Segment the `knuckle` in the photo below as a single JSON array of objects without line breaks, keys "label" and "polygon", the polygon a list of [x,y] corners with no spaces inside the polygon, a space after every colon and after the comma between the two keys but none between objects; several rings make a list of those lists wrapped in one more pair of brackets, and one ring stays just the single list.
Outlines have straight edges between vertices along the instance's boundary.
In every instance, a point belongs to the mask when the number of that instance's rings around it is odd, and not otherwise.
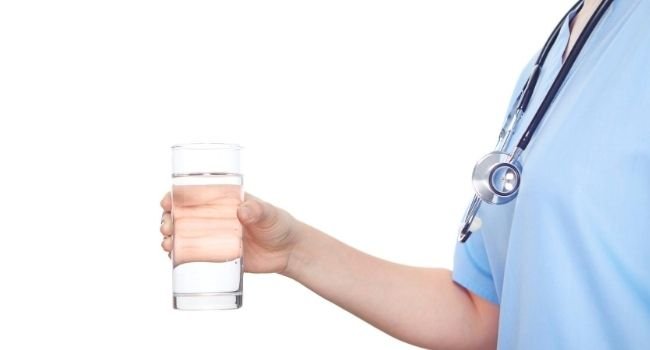
[{"label": "knuckle", "polygon": [[171,249],[172,243],[170,238],[168,237],[166,237],[161,244],[161,246],[165,252],[166,250],[168,253]]},{"label": "knuckle", "polygon": [[279,219],[279,212],[277,209],[267,205],[264,210],[264,214],[262,220],[258,224],[259,227],[263,229],[272,229],[278,225]]}]

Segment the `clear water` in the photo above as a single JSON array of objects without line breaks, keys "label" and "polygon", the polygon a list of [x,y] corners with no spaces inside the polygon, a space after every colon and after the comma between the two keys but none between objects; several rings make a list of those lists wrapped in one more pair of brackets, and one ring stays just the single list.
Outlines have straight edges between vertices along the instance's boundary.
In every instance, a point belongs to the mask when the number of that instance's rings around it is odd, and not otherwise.
[{"label": "clear water", "polygon": [[173,289],[174,297],[192,297],[228,295],[240,296],[242,292],[242,248],[241,241],[242,229],[236,216],[237,206],[243,197],[242,184],[242,176],[238,174],[173,174],[172,200],[174,204],[172,212],[175,227],[173,257]]},{"label": "clear water", "polygon": [[174,267],[173,272],[174,296],[193,294],[208,295],[213,294],[230,293],[241,294],[242,288],[242,269],[241,258],[224,262],[190,262],[181,264]]}]

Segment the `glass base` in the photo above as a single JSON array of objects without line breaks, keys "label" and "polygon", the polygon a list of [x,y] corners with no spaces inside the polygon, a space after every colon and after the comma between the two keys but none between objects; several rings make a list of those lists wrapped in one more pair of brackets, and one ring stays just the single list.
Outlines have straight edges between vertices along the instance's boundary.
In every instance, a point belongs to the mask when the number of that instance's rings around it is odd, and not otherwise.
[{"label": "glass base", "polygon": [[195,294],[191,293],[176,293],[173,298],[173,305],[174,309],[183,310],[222,310],[237,309],[242,306],[242,296],[241,292],[237,292],[233,293],[199,293]]}]

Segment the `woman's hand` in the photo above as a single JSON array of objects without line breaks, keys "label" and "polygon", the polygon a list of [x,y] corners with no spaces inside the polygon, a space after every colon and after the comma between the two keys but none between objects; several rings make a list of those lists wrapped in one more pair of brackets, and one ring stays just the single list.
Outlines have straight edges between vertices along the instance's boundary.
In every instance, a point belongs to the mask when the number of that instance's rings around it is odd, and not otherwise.
[{"label": "woman's hand", "polygon": [[[382,260],[361,252],[306,224],[292,218],[287,212],[247,194],[245,201],[238,208],[237,217],[243,225],[244,257],[244,269],[249,272],[277,272],[291,278],[385,332],[399,339],[424,348],[461,349],[496,349],[499,307],[473,294],[454,282],[449,270],[411,267]],[[172,247],[171,197],[168,193],[161,202],[164,212],[161,231],[165,237],[162,246],[168,252]]]},{"label": "woman's hand", "polygon": [[[287,268],[292,250],[296,243],[297,237],[295,230],[297,221],[287,212],[246,193],[245,201],[240,204],[236,215],[243,226],[244,269],[248,272],[259,273],[283,273]],[[161,201],[161,206],[164,210],[161,222],[160,230],[164,237],[161,245],[163,249],[171,254],[174,227],[171,216],[171,196],[168,192]]]}]

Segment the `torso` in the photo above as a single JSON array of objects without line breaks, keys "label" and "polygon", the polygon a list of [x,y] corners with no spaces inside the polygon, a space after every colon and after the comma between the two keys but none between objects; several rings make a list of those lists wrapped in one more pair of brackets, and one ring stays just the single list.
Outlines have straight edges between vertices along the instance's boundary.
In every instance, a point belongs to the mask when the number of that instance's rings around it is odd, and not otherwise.
[{"label": "torso", "polygon": [[[527,149],[519,158],[523,167],[519,196],[503,206],[483,205],[478,213],[484,225],[465,245],[459,245],[454,271],[454,279],[473,292],[500,305],[498,346],[499,350],[522,349],[647,349],[650,339],[650,248],[648,240],[650,197],[650,93],[650,0],[615,0],[590,37]],[[507,149],[510,153],[532,118],[561,67],[564,53],[569,52],[593,12],[587,7],[568,24],[564,24],[555,45],[550,52],[527,110]],[[513,97],[513,101],[530,73],[532,62],[522,75]]]}]

